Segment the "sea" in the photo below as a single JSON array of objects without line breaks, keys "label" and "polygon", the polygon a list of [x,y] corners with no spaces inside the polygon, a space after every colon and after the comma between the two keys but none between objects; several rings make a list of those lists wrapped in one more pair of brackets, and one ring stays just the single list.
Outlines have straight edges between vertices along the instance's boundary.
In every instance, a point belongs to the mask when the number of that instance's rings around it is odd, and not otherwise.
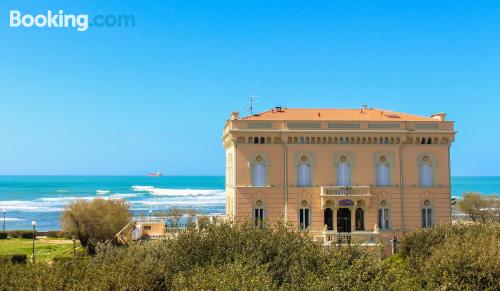
[{"label": "sea", "polygon": [[[214,215],[223,214],[225,210],[225,193],[224,184],[226,179],[222,176],[163,176],[159,177],[137,176],[0,176],[0,231],[3,227],[3,210],[5,210],[5,230],[24,229],[30,229],[32,220],[37,221],[37,229],[43,231],[60,229],[60,216],[65,206],[75,199],[91,199],[99,197],[106,199],[125,199],[130,205],[130,210],[134,216],[149,215],[149,211],[165,211],[174,207],[183,208],[192,208],[203,214]],[[470,177],[458,176],[452,178],[452,197],[460,197],[463,192],[476,191],[488,195],[500,193],[500,177]]]}]

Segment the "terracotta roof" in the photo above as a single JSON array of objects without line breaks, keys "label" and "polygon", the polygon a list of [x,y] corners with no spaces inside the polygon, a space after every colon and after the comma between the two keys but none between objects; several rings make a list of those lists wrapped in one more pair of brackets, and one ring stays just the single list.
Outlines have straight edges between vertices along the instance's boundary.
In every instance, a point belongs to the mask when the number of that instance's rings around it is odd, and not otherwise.
[{"label": "terracotta roof", "polygon": [[306,108],[282,108],[280,111],[274,108],[264,112],[241,118],[241,120],[285,120],[308,121],[434,121],[439,121],[430,117],[420,116],[380,109],[375,109],[371,108],[365,109],[342,109],[324,108],[320,109]]}]

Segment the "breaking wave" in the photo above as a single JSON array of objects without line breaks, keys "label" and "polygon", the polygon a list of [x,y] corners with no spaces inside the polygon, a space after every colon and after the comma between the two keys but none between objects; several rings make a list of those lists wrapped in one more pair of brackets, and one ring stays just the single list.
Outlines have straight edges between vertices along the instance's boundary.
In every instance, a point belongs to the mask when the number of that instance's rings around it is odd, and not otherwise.
[{"label": "breaking wave", "polygon": [[157,188],[153,186],[132,186],[132,191],[143,192],[147,192],[154,196],[161,196],[180,197],[184,197],[188,196],[192,197],[209,196],[216,196],[220,197],[225,196],[225,190],[201,189],[175,189]]}]

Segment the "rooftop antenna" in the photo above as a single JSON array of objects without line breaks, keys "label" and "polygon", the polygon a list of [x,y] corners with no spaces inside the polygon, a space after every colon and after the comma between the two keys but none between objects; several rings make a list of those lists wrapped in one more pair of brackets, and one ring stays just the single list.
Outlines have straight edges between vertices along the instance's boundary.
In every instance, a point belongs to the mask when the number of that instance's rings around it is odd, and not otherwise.
[{"label": "rooftop antenna", "polygon": [[254,100],[260,96],[250,96],[250,106],[249,111],[250,109],[250,115],[253,115],[254,104]]}]

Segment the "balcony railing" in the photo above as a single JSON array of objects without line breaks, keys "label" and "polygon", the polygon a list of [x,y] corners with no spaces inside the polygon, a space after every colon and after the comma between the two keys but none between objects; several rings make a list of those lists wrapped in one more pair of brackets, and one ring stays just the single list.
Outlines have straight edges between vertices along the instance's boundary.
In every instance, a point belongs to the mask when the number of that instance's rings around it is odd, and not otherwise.
[{"label": "balcony railing", "polygon": [[323,231],[323,241],[325,246],[335,245],[358,244],[366,246],[373,246],[383,242],[383,238],[379,236],[377,232],[365,231],[358,231],[347,233],[339,233],[332,231]]},{"label": "balcony railing", "polygon": [[372,188],[369,186],[322,186],[321,189],[321,196],[371,196],[370,189]]}]

